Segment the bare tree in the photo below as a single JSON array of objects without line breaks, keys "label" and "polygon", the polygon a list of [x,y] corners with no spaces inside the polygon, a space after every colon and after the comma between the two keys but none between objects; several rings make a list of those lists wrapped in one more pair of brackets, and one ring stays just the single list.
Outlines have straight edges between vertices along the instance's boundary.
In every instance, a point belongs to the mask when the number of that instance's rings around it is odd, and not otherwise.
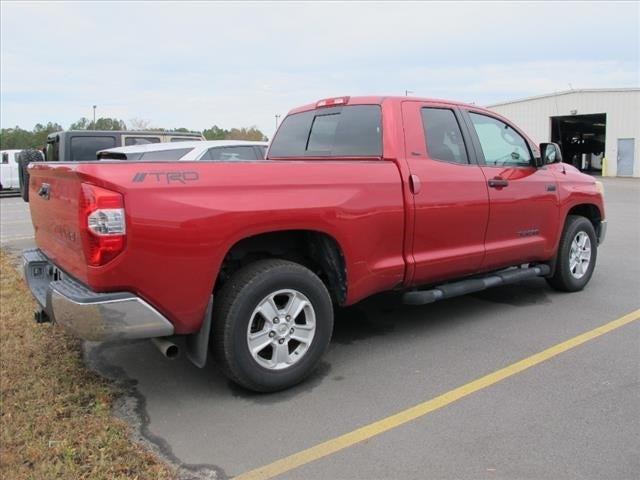
[{"label": "bare tree", "polygon": [[148,130],[152,128],[151,125],[151,121],[149,120],[137,118],[131,118],[129,124],[131,129],[134,130]]}]

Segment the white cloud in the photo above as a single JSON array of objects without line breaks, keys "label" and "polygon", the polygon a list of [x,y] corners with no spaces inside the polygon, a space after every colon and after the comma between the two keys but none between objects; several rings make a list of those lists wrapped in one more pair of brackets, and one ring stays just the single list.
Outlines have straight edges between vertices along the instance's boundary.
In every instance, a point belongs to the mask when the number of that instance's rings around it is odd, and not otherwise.
[{"label": "white cloud", "polygon": [[638,86],[638,46],[638,3],[386,3],[250,3],[124,2],[48,4],[44,3],[1,3],[1,124],[30,127],[37,122],[57,121],[67,125],[81,116],[91,116],[91,105],[98,104],[98,115],[149,119],[153,125],[202,129],[215,124],[227,127],[256,124],[269,135],[273,132],[274,115],[324,97],[347,94],[402,94],[406,88],[418,95],[449,98],[485,103],[567,89],[570,82],[574,88]]}]

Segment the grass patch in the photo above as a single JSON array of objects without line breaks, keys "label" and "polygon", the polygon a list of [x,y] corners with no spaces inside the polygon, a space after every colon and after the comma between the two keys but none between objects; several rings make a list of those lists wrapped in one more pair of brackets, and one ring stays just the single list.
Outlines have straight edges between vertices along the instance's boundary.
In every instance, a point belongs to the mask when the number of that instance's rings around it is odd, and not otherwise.
[{"label": "grass patch", "polygon": [[83,363],[80,342],[64,333],[61,328],[49,324],[36,325],[32,318],[35,303],[8,255],[0,251],[0,478],[19,480],[60,478],[69,479],[174,479],[174,471],[153,455],[130,441],[128,425],[111,415],[112,401],[122,392],[110,382],[87,369]]}]

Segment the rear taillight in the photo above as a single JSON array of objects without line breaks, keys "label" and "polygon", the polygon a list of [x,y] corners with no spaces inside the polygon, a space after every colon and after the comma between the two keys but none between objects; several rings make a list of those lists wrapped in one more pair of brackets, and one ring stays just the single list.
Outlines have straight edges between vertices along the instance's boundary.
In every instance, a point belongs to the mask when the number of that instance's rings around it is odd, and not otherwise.
[{"label": "rear taillight", "polygon": [[110,261],[123,251],[126,243],[126,226],[123,196],[119,193],[89,184],[82,184],[80,204],[80,216],[79,223],[81,228],[84,252],[87,262],[90,266],[101,266]]}]

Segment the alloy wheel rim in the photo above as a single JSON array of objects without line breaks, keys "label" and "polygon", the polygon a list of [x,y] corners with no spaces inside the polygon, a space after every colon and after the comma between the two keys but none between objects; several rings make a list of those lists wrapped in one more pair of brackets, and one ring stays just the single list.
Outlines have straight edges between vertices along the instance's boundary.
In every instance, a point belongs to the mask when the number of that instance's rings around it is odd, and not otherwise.
[{"label": "alloy wheel rim", "polygon": [[588,270],[591,260],[591,242],[589,237],[584,231],[580,231],[575,236],[571,244],[569,255],[569,269],[572,276],[577,279],[582,278]]},{"label": "alloy wheel rim", "polygon": [[313,341],[316,329],[316,317],[314,309],[308,298],[299,291],[291,289],[284,289],[273,292],[262,299],[253,311],[247,330],[247,346],[254,360],[261,366],[270,370],[280,370],[285,369],[297,363],[304,357]]}]

